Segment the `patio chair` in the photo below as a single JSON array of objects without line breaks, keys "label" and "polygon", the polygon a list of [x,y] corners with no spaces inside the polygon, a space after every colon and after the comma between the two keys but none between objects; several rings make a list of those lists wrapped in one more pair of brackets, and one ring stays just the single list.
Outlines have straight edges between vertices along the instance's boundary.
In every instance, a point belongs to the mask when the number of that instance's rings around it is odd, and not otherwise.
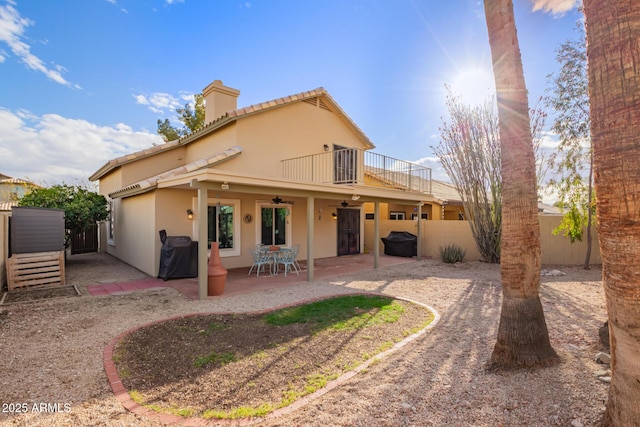
[{"label": "patio chair", "polygon": [[298,253],[298,251],[295,247],[287,250],[281,249],[277,255],[276,261],[277,263],[277,268],[281,263],[284,267],[284,274],[286,278],[288,271],[295,271],[298,276],[299,274],[299,269],[296,265],[296,260]]},{"label": "patio chair", "polygon": [[273,256],[270,252],[262,250],[262,249],[259,245],[249,251],[253,258],[253,263],[248,274],[249,275],[251,274],[254,268],[256,268],[257,277],[259,277],[260,271],[262,269],[264,273],[264,267],[268,265],[269,267],[269,271],[272,272],[273,266]]},{"label": "patio chair", "polygon": [[293,244],[292,250],[294,250],[296,254],[294,264],[298,271],[302,271],[302,269],[297,259],[299,254],[300,246],[299,244],[295,244],[294,246]]}]

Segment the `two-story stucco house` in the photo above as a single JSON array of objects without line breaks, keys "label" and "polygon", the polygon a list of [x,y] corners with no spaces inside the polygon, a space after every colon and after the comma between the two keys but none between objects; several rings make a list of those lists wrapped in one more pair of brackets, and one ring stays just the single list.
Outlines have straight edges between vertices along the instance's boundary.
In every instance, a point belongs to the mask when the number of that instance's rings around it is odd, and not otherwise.
[{"label": "two-story stucco house", "polygon": [[[199,242],[199,270],[201,298],[206,289],[206,266],[208,250],[212,241],[219,242],[221,256],[226,269],[252,265],[250,250],[258,244],[300,245],[299,259],[307,260],[309,280],[313,278],[313,259],[359,253],[363,251],[364,205],[373,206],[374,214],[381,204],[405,206],[420,219],[423,205],[429,205],[429,212],[439,212],[438,201],[431,193],[431,171],[427,168],[372,153],[374,145],[325,90],[321,88],[242,108],[237,107],[238,91],[216,80],[203,90],[206,114],[203,128],[183,138],[111,160],[94,173],[89,179],[99,181],[100,192],[110,200],[112,214],[106,228],[106,251],[150,275],[158,272],[161,243],[158,236],[159,230],[165,229],[169,235],[188,235]],[[379,251],[377,247],[372,250],[376,260]]]}]

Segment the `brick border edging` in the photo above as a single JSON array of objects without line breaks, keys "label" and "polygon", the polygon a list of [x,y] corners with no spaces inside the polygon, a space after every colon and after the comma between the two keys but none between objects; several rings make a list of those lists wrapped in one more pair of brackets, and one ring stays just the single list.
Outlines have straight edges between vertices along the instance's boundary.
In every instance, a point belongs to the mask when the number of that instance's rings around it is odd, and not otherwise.
[{"label": "brick border edging", "polygon": [[153,325],[174,320],[206,315],[218,315],[239,314],[231,312],[200,312],[174,316],[165,319],[149,322],[127,330],[114,337],[105,348],[103,352],[103,362],[106,376],[115,398],[121,403],[123,407],[134,414],[166,424],[188,426],[248,425],[263,421],[269,418],[276,418],[295,411],[348,381],[360,372],[366,369],[372,364],[385,358],[435,327],[441,318],[440,314],[431,306],[410,299],[399,297],[393,297],[379,292],[354,292],[313,298],[272,308],[242,313],[249,315],[257,315],[340,296],[363,295],[375,295],[388,297],[413,303],[424,307],[432,313],[434,318],[426,327],[395,344],[389,349],[372,357],[355,368],[344,373],[334,380],[330,381],[322,388],[297,400],[286,407],[277,409],[262,418],[224,419],[206,419],[198,417],[185,417],[153,411],[139,404],[133,400],[124,386],[117,372],[113,358],[113,351],[118,342],[135,331]]}]

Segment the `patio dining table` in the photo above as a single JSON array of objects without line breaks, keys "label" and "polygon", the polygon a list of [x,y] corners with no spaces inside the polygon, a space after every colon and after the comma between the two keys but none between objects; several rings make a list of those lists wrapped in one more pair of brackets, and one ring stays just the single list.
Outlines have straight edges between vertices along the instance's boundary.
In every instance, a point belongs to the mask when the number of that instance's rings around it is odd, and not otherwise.
[{"label": "patio dining table", "polygon": [[272,265],[270,271],[270,275],[277,275],[279,271],[278,264],[278,255],[282,253],[291,251],[293,249],[289,247],[284,247],[272,245],[273,246],[265,246],[261,247],[261,252],[268,254],[272,257]]}]

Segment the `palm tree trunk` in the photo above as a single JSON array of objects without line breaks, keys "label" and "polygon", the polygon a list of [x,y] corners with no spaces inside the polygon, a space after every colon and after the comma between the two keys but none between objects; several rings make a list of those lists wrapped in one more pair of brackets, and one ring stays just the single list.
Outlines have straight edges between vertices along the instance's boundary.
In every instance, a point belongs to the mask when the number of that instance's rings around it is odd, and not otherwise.
[{"label": "palm tree trunk", "polygon": [[529,116],[528,101],[511,0],[485,0],[484,5],[492,56],[497,95],[502,163],[502,227],[501,250],[501,274],[503,297],[497,341],[490,360],[490,368],[503,368],[553,364],[557,359],[557,355],[550,344],[543,310],[539,297],[540,275],[540,234],[537,205],[536,182],[536,169]]},{"label": "palm tree trunk", "polygon": [[588,188],[587,211],[587,249],[585,257],[584,267],[585,271],[590,269],[590,260],[592,249],[592,224],[593,220],[592,215],[593,191],[593,151],[594,150],[590,149],[589,180]]},{"label": "palm tree trunk", "polygon": [[603,266],[603,281],[608,310],[612,377],[604,422],[616,426],[640,426],[640,167],[640,2],[636,0],[584,0],[586,22],[592,145],[594,150],[594,177],[596,196],[597,222]]}]

